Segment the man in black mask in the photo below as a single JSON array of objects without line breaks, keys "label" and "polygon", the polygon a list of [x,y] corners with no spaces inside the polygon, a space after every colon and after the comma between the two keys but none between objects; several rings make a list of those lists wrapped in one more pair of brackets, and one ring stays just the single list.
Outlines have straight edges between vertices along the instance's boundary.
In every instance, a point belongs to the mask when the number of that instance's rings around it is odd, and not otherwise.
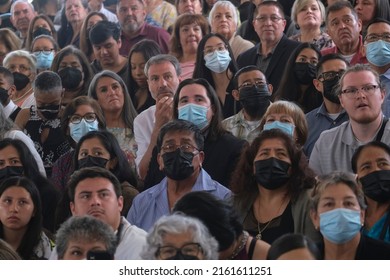
[{"label": "man in black mask", "polygon": [[12,119],[10,120],[14,121],[21,108],[14,104],[10,97],[16,90],[14,83],[14,80],[13,75],[9,70],[4,67],[0,66],[0,102],[3,106],[3,110],[6,117]]},{"label": "man in black mask", "polygon": [[271,84],[268,84],[265,75],[261,72],[257,66],[252,65],[244,67],[237,72],[235,76],[236,82],[238,86],[238,90],[233,90],[232,94],[235,99],[240,102],[243,109],[238,113],[224,120],[223,123],[224,127],[235,136],[241,139],[246,140],[251,143],[260,132],[259,127],[261,119],[271,102],[270,100],[273,88]]},{"label": "man in black mask", "polygon": [[349,119],[347,114],[340,104],[337,92],[339,79],[348,66],[348,62],[340,55],[335,53],[324,55],[317,64],[317,79],[312,80],[318,92],[322,93],[323,98],[323,102],[320,107],[317,108],[306,114],[306,117],[308,125],[308,131],[309,131],[307,140],[304,146],[304,152],[309,159],[311,153],[318,138],[323,131],[338,126]]},{"label": "man in black mask", "polygon": [[204,156],[203,147],[204,143],[204,139],[199,128],[193,123],[183,120],[174,120],[169,122],[161,128],[157,141],[158,159],[159,168],[165,173],[166,177],[158,184],[136,196],[130,209],[127,218],[130,223],[148,231],[159,218],[164,215],[168,215],[176,202],[186,193],[194,191],[205,191],[210,193],[221,199],[225,199],[230,197],[230,190],[213,180],[202,167]]}]

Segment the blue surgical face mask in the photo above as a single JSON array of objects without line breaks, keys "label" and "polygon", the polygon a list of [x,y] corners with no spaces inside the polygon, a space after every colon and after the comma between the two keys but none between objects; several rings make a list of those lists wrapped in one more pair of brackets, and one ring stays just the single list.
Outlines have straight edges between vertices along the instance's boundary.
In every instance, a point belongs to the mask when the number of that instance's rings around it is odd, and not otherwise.
[{"label": "blue surgical face mask", "polygon": [[98,121],[96,120],[92,122],[88,122],[83,118],[80,123],[75,124],[71,123],[69,123],[70,135],[75,142],[78,143],[81,138],[86,134],[89,132],[98,130]]},{"label": "blue surgical face mask", "polygon": [[228,67],[231,60],[228,50],[218,51],[217,50],[212,53],[205,55],[204,58],[205,62],[205,66],[213,72],[220,73],[225,72]]},{"label": "blue surgical face mask", "polygon": [[208,108],[204,106],[191,103],[190,103],[183,106],[178,109],[178,118],[180,119],[189,121],[198,126],[199,129],[203,129],[208,125],[207,114]]},{"label": "blue surgical face mask", "polygon": [[338,244],[342,244],[347,242],[353,239],[359,232],[361,228],[361,222],[360,211],[353,210],[344,208],[338,208],[333,210],[322,213],[319,215],[320,219],[320,231],[324,237],[326,239],[333,243]]},{"label": "blue surgical face mask", "polygon": [[377,41],[366,44],[366,56],[368,61],[372,64],[376,66],[381,67],[386,65],[390,63],[390,43],[382,40]]},{"label": "blue surgical face mask", "polygon": [[283,122],[277,121],[272,121],[274,122],[265,123],[263,130],[279,129],[286,133],[290,136],[293,137],[294,130],[295,126],[290,123]]},{"label": "blue surgical face mask", "polygon": [[51,53],[46,54],[42,52],[38,53],[39,52],[35,52],[34,55],[36,57],[37,63],[36,65],[38,69],[50,69],[52,62],[54,58],[54,51],[49,52]]}]

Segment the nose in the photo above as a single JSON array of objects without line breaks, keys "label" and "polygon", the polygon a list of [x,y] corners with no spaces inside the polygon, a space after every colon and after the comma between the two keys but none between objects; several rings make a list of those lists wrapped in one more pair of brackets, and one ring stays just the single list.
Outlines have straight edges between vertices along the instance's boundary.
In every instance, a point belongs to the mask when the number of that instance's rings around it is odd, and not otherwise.
[{"label": "nose", "polygon": [[106,48],[104,47],[101,48],[101,53],[102,55],[106,55],[108,53]]},{"label": "nose", "polygon": [[93,194],[91,197],[91,206],[99,206],[101,205],[101,201],[98,194]]},{"label": "nose", "polygon": [[19,209],[19,206],[17,201],[13,201],[11,205],[10,206],[10,211],[13,213],[18,213]]},{"label": "nose", "polygon": [[159,87],[162,88],[166,87],[167,85],[167,83],[165,79],[164,78],[160,78],[162,79],[159,79]]},{"label": "nose", "polygon": [[137,67],[135,70],[135,75],[139,77],[142,77],[144,73],[143,72],[142,68],[141,67]]}]

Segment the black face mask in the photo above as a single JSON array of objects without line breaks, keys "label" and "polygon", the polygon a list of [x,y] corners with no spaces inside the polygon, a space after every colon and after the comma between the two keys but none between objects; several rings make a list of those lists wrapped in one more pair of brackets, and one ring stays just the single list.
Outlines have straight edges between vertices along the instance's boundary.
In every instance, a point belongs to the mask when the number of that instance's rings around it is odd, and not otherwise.
[{"label": "black face mask", "polygon": [[369,174],[359,179],[363,187],[363,191],[366,196],[375,201],[382,203],[390,201],[390,170],[379,170],[381,171],[376,171]]},{"label": "black face mask", "polygon": [[1,181],[10,177],[15,176],[22,176],[24,172],[24,168],[20,166],[8,166],[0,170],[0,181]]},{"label": "black face mask", "polygon": [[62,82],[62,86],[67,90],[73,90],[77,89],[82,79],[82,73],[79,69],[72,67],[66,67],[58,72]]},{"label": "black face mask", "polygon": [[162,157],[164,164],[164,172],[168,178],[179,181],[188,178],[194,172],[194,168],[192,162],[194,155],[193,153],[183,152],[178,148],[176,151],[163,154]]},{"label": "black face mask", "polygon": [[288,173],[289,167],[290,169],[290,164],[286,162],[273,157],[265,160],[259,160],[254,162],[255,168],[255,175],[257,183],[267,189],[272,190],[277,189],[281,187],[290,179],[290,175]]},{"label": "black face mask", "polygon": [[49,120],[56,119],[58,116],[60,110],[61,104],[57,105],[50,105],[38,107],[37,108],[44,117],[45,119]]},{"label": "black face mask", "polygon": [[337,91],[337,86],[339,79],[338,77],[333,78],[335,79],[329,80],[324,80],[323,83],[323,93],[324,97],[333,103],[340,104],[340,101],[337,94],[336,89]]},{"label": "black face mask", "polygon": [[24,89],[30,81],[29,77],[23,74],[18,72],[14,72],[13,74],[14,78],[14,82],[15,86],[18,91]]},{"label": "black face mask", "polygon": [[293,68],[294,73],[297,80],[299,84],[306,85],[310,85],[315,77],[316,77],[316,66],[313,65],[309,63],[304,63],[296,62]]},{"label": "black face mask", "polygon": [[166,259],[169,260],[199,260],[199,258],[195,256],[192,256],[183,254],[179,251],[177,251],[176,255]]},{"label": "black face mask", "polygon": [[106,168],[106,165],[109,160],[104,158],[98,157],[88,156],[79,160],[78,161],[79,169],[87,167],[97,167]]},{"label": "black face mask", "polygon": [[244,87],[239,90],[240,98],[239,100],[243,107],[245,111],[250,117],[255,118],[261,118],[270,104],[270,99],[271,95],[268,89],[268,85],[265,85],[258,87],[254,85],[250,87]]},{"label": "black face mask", "polygon": [[42,27],[39,27],[38,29],[33,32],[33,38],[35,38],[41,35],[45,35],[52,36],[51,32],[47,29]]},{"label": "black face mask", "polygon": [[8,90],[4,89],[5,88],[0,88],[0,102],[3,106],[7,105],[5,104],[9,98]]}]

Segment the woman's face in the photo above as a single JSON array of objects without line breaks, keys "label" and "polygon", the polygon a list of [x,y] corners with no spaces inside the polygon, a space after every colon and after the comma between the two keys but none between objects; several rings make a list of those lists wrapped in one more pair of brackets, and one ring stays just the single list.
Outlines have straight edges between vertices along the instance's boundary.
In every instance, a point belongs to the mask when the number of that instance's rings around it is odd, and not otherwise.
[{"label": "woman's face", "polygon": [[63,260],[82,260],[87,258],[87,255],[89,251],[106,251],[107,249],[106,245],[101,241],[90,240],[86,240],[85,239],[81,240],[70,240],[63,257]]},{"label": "woman's face", "polygon": [[130,60],[131,66],[131,73],[132,77],[137,84],[139,88],[147,88],[148,84],[147,83],[147,78],[144,71],[144,67],[146,63],[145,59],[142,53],[138,52],[133,52]]},{"label": "woman's face", "polygon": [[[60,63],[58,68],[58,72],[63,69],[67,67],[71,67],[79,69],[83,74],[83,70],[82,65],[80,61],[76,55],[70,54],[65,56],[64,56]],[[83,79],[82,80],[83,82]]]},{"label": "woman's face", "polygon": [[90,28],[91,28],[97,23],[101,21],[103,21],[102,17],[98,15],[95,15],[91,16],[88,20],[87,25],[87,29]]},{"label": "woman's face", "polygon": [[83,105],[79,105],[76,109],[73,115],[70,116],[69,120],[69,124],[71,123],[70,121],[71,117],[76,115],[82,118],[83,118],[87,115],[91,114],[95,114],[95,112],[93,108],[89,105],[85,104]]},{"label": "woman's face", "polygon": [[362,21],[363,25],[366,25],[369,21],[373,19],[375,11],[375,5],[376,7],[375,0],[356,0],[355,5],[355,10],[357,13],[360,20]]},{"label": "woman's face", "polygon": [[168,233],[164,234],[163,239],[162,237],[163,242],[160,248],[160,253],[157,259],[161,259],[165,260],[175,256],[177,252],[177,249],[181,249],[182,254],[189,256],[198,258],[199,260],[203,260],[204,258],[203,252],[199,244],[194,242],[191,232],[188,231],[180,234]]},{"label": "woman's face", "polygon": [[180,44],[184,53],[196,53],[198,46],[199,43],[203,36],[202,31],[200,25],[196,23],[195,23],[190,24],[181,26],[179,32],[180,40]]},{"label": "woman's face", "polygon": [[49,31],[51,32],[51,30],[50,26],[46,20],[42,18],[40,18],[36,20],[33,27],[33,32],[34,32],[39,28],[44,28]]},{"label": "woman's face", "polygon": [[[32,46],[32,53],[42,51],[52,51],[54,50],[54,46],[50,39],[46,38],[39,38],[38,40],[37,38]],[[55,56],[55,53],[54,54]]]},{"label": "woman's face", "polygon": [[237,28],[237,22],[234,21],[233,13],[229,7],[226,7],[220,6],[215,10],[211,23],[211,29],[213,33],[218,33],[222,35],[228,40],[232,37]]},{"label": "woman's face", "polygon": [[34,214],[34,204],[30,194],[25,188],[17,186],[11,186],[2,193],[0,197],[0,219],[3,227],[12,230],[21,230],[27,228],[28,224],[33,216]]},{"label": "woman's face", "polygon": [[65,12],[67,20],[71,23],[75,23],[82,22],[85,18],[87,14],[86,10],[83,6],[81,2],[81,0],[66,0],[65,7],[66,11]]},{"label": "woman's face", "polygon": [[109,160],[108,161],[106,165],[107,170],[112,168],[112,164],[110,160],[111,157],[109,153],[100,140],[101,139],[95,138],[90,138],[88,139],[87,139],[81,144],[78,155],[78,160],[80,160],[89,156],[94,157],[105,158],[103,159]]},{"label": "woman's face", "polygon": [[23,166],[18,152],[16,148],[10,145],[8,145],[0,151],[0,169],[2,169],[9,166],[16,166],[21,167]]},{"label": "woman's face", "polygon": [[200,2],[200,0],[179,0],[177,8],[179,16],[180,15],[185,13],[196,14],[202,14],[202,6]]},{"label": "woman's face", "polygon": [[274,138],[272,139],[266,139],[262,142],[254,159],[254,162],[260,160],[265,160],[270,158],[273,157],[288,163],[291,164],[291,159],[290,159],[288,151],[284,143],[284,141],[278,138]]},{"label": "woman's face", "polygon": [[111,112],[117,112],[118,110],[122,111],[124,104],[124,93],[121,84],[116,80],[110,77],[101,77],[97,83],[96,90],[98,102],[102,109],[104,113]]},{"label": "woman's face", "polygon": [[321,25],[323,21],[321,14],[321,13],[317,0],[310,0],[312,1],[308,1],[306,5],[302,8],[302,10],[297,13],[297,22],[300,28],[302,29],[306,29],[313,28],[313,27],[320,28]]},{"label": "woman's face", "polygon": [[356,164],[357,168],[357,174],[359,178],[363,177],[373,172],[381,170],[390,170],[390,155],[385,151],[381,148],[377,147],[368,147],[363,149],[363,150],[360,154]]},{"label": "woman's face", "polygon": [[305,63],[309,63],[313,65],[317,65],[318,63],[318,54],[313,49],[309,48],[305,48],[300,52],[295,61],[296,62]]},{"label": "woman's face", "polygon": [[223,51],[227,50],[227,46],[225,44],[220,38],[216,36],[212,36],[206,41],[203,53],[203,56],[213,53],[215,51]]}]

